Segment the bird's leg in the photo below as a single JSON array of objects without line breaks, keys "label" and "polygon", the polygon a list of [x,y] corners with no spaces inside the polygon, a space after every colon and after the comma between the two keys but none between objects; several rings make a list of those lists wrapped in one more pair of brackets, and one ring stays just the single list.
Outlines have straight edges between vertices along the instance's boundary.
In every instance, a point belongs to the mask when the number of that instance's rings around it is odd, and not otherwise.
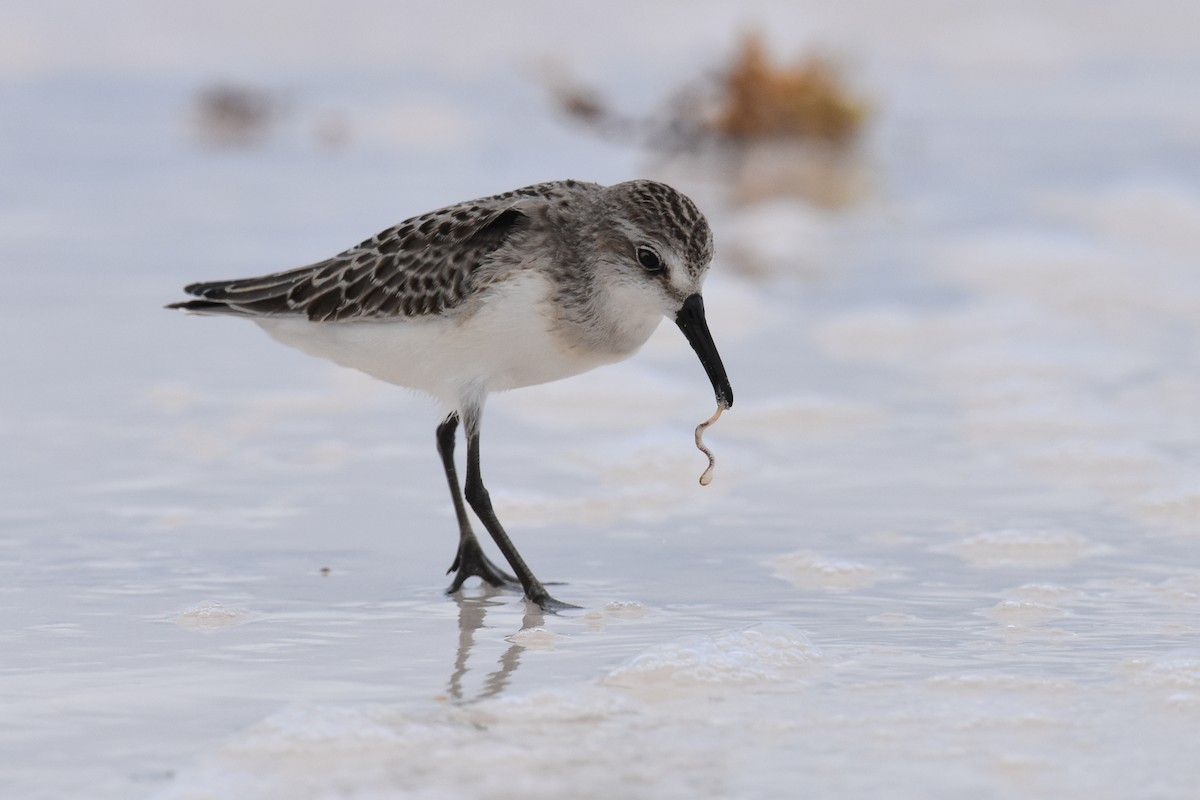
[{"label": "bird's leg", "polygon": [[555,600],[534,575],[509,538],[495,514],[489,496],[481,478],[479,441],[481,408],[479,404],[467,404],[463,411],[463,417],[467,442],[467,474],[464,489],[466,499],[501,551],[523,586],[526,598],[544,610],[551,612],[578,607]]},{"label": "bird's leg", "polygon": [[455,576],[447,591],[448,595],[457,592],[468,577],[477,576],[493,587],[516,588],[521,585],[517,579],[495,566],[484,554],[469,521],[458,482],[454,458],[455,439],[459,419],[457,413],[452,413],[438,426],[436,434],[438,451],[442,461],[454,506],[459,528],[459,546],[454,560],[447,573],[454,572]]}]

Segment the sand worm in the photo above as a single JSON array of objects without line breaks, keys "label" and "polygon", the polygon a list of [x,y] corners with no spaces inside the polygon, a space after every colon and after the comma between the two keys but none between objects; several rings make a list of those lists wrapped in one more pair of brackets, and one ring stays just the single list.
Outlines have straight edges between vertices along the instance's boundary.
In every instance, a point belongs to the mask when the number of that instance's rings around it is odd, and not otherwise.
[{"label": "sand worm", "polygon": [[716,411],[710,418],[697,426],[695,430],[695,442],[698,449],[707,456],[709,462],[707,467],[699,478],[699,482],[703,487],[711,484],[715,463],[715,457],[711,450],[703,443],[702,437],[705,430],[719,419],[724,410],[724,405],[718,404]]}]

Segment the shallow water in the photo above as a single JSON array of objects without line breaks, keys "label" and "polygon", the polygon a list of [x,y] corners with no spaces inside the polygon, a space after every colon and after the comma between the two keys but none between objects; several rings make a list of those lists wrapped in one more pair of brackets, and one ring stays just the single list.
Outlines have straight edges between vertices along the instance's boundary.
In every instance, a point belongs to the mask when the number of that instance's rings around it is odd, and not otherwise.
[{"label": "shallow water", "polygon": [[[1198,780],[1200,574],[1200,110],[1188,100],[1200,74],[1196,11],[1165,1],[1146,11],[1010,4],[972,10],[930,1],[922,14],[869,3],[851,11],[786,3],[578,11],[532,2],[464,28],[450,10],[417,21],[379,3],[374,26],[341,26],[336,6],[305,2],[287,26],[220,2],[200,16],[128,2],[118,37],[90,35],[111,17],[85,5],[51,17],[43,5],[7,7],[3,14],[0,253],[10,283],[1,316],[0,523],[0,795],[19,798],[730,797],[1191,797]],[[279,347],[249,324],[162,312],[189,279],[253,274],[319,259],[404,217],[452,201],[565,175],[611,182],[648,172],[689,190],[710,216],[719,246],[705,302],[738,402],[705,436],[718,458],[713,485],[701,489],[692,428],[712,412],[710,387],[685,341],[667,324],[634,360],[568,381],[492,398],[486,417],[485,474],[499,513],[537,573],[582,610],[546,617],[508,593],[441,594],[456,532],[433,445],[433,404]],[[658,163],[560,124],[527,76],[543,56],[557,56],[636,105],[710,64],[756,19],[771,29],[781,51],[819,43],[847,54],[878,110],[867,148],[872,190],[860,204],[836,214],[788,199],[739,206],[712,163]],[[197,141],[189,121],[191,93],[225,75],[289,91],[286,109],[256,149],[212,149]],[[322,145],[313,132],[332,114],[346,125],[344,145]]]}]

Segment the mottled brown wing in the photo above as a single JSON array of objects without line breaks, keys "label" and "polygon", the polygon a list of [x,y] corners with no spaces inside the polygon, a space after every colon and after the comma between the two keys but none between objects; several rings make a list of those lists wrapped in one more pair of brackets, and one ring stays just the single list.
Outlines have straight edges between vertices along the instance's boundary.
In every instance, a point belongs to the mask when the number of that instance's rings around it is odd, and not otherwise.
[{"label": "mottled brown wing", "polygon": [[420,316],[439,313],[460,304],[473,290],[472,277],[482,262],[528,220],[514,205],[513,192],[509,194],[460,204],[411,218],[330,259],[302,268],[249,279],[198,283],[187,286],[184,290],[200,299],[168,306],[203,313],[223,313],[248,316],[303,315],[316,322]]}]

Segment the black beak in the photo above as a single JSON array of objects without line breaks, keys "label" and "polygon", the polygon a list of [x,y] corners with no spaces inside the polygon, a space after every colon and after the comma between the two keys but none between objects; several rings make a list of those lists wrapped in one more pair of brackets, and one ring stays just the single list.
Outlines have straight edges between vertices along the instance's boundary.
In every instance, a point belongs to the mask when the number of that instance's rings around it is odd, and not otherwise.
[{"label": "black beak", "polygon": [[706,323],[703,300],[700,294],[693,294],[686,299],[677,314],[674,320],[697,354],[712,384],[718,404],[724,408],[731,408],[733,401],[732,390],[721,360]]}]

